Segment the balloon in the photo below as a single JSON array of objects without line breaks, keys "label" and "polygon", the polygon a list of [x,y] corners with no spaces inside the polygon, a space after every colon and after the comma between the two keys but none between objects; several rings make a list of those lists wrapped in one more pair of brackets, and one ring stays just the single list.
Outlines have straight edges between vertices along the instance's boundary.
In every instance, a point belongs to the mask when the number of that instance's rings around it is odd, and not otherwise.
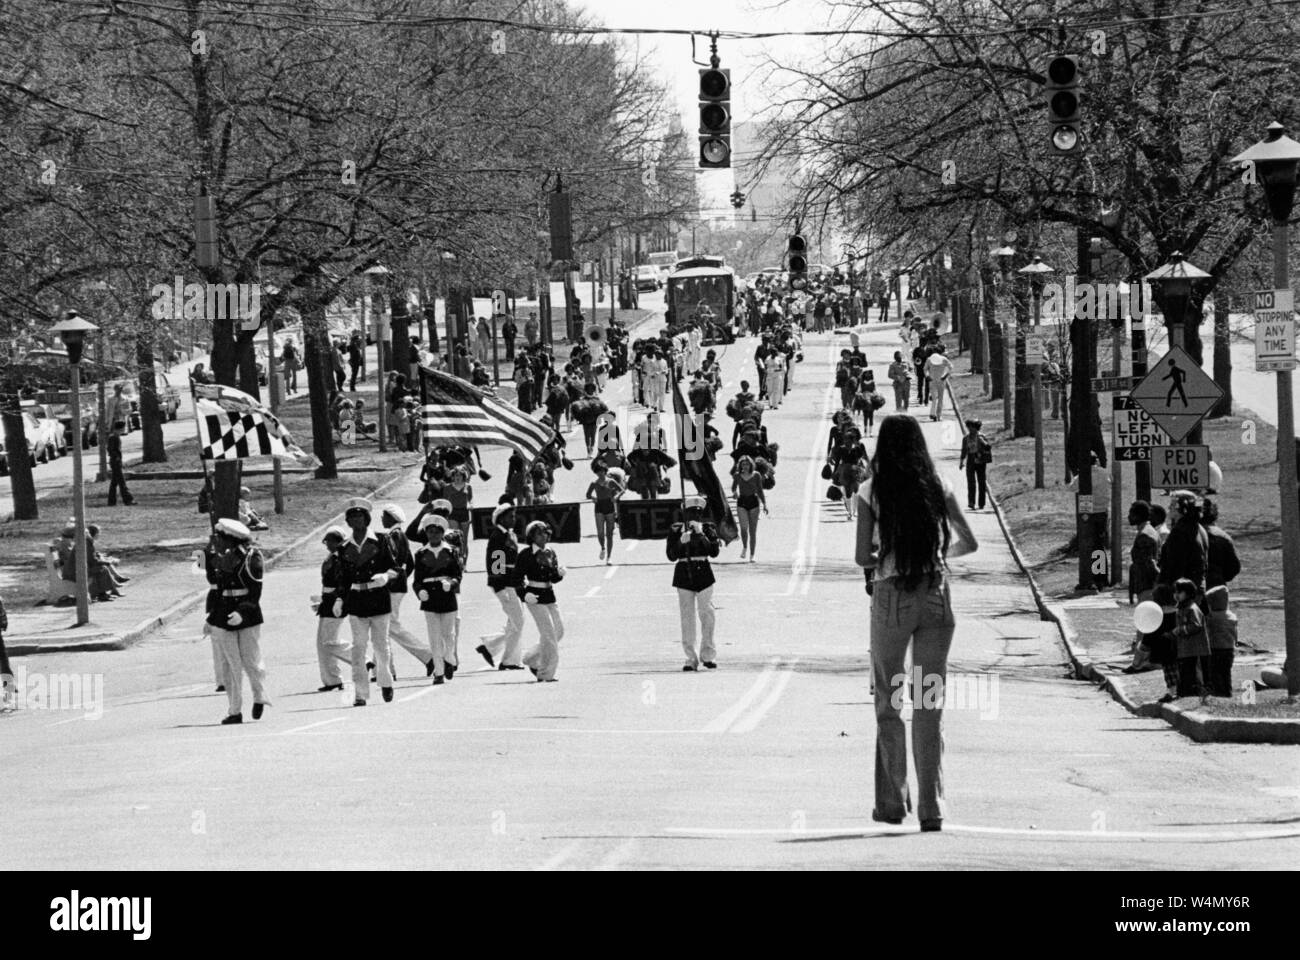
[{"label": "balloon", "polygon": [[1223,476],[1222,471],[1216,462],[1211,461],[1209,467],[1210,481],[1209,486],[1211,491],[1217,493],[1221,492]]},{"label": "balloon", "polygon": [[1136,629],[1143,634],[1155,633],[1160,627],[1164,618],[1163,608],[1153,601],[1144,601],[1137,606],[1134,613],[1134,621]]}]

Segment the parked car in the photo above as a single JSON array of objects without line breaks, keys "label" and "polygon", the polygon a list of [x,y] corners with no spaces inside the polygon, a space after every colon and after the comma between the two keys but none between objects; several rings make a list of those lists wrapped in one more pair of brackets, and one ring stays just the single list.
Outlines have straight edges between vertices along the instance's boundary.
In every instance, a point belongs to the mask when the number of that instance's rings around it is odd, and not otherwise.
[{"label": "parked car", "polygon": [[652,265],[640,265],[635,268],[634,277],[635,284],[638,291],[643,289],[656,290],[662,287],[663,283],[660,270]]},{"label": "parked car", "polygon": [[[154,373],[156,391],[163,420],[173,421],[177,418],[181,394],[177,384],[181,383],[179,375],[166,373],[156,367]],[[141,428],[138,380],[134,377],[127,377],[109,382],[106,386],[110,399],[117,383],[123,383],[123,394],[131,403],[131,414],[127,426],[127,432]]]},{"label": "parked car", "polygon": [[65,441],[64,430],[57,420],[47,418],[42,408],[33,403],[23,409],[24,428],[37,462],[46,463],[66,454],[68,448]]},{"label": "parked car", "polygon": [[[43,394],[39,397],[43,402],[47,417],[58,422],[62,429],[65,446],[69,447],[73,444],[72,431],[71,400],[67,392],[53,392]],[[96,396],[83,394],[81,400],[81,441],[84,450],[98,443],[98,405]]]}]

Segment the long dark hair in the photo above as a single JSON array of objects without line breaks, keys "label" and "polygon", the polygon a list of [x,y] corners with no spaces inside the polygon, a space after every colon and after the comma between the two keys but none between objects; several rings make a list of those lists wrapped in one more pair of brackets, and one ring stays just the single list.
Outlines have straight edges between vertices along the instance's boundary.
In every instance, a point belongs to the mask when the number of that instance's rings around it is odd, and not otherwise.
[{"label": "long dark hair", "polygon": [[889,415],[881,422],[871,463],[872,485],[881,546],[880,559],[892,555],[904,590],[915,591],[924,577],[932,586],[938,573],[935,557],[946,557],[951,538],[943,487],[930,456],[919,421],[907,415]]}]

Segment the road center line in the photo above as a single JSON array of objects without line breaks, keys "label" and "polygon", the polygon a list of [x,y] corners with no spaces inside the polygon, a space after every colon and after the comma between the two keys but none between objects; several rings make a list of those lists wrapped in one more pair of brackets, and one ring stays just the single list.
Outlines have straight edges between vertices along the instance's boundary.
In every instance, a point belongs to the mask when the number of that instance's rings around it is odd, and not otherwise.
[{"label": "road center line", "polygon": [[431,683],[409,695],[397,699],[397,702],[404,703],[427,695],[433,692],[433,687]]},{"label": "road center line", "polygon": [[611,566],[606,571],[604,579],[609,581],[617,573],[620,567],[616,566]]},{"label": "road center line", "polygon": [[725,731],[764,691],[770,682],[774,679],[777,668],[780,663],[780,658],[772,658],[749,689],[738,701],[703,728],[702,733],[720,733]]},{"label": "road center line", "polygon": [[597,585],[592,587],[583,595],[584,599],[594,597],[600,589],[601,585]]},{"label": "road center line", "polygon": [[348,717],[338,717],[316,722],[281,732],[281,736],[293,734],[319,727],[344,721]]},{"label": "road center line", "polygon": [[747,715],[741,719],[731,728],[730,733],[745,733],[754,729],[780,698],[793,676],[793,666],[798,661],[793,661],[782,666],[779,677],[767,697],[753,710]]}]

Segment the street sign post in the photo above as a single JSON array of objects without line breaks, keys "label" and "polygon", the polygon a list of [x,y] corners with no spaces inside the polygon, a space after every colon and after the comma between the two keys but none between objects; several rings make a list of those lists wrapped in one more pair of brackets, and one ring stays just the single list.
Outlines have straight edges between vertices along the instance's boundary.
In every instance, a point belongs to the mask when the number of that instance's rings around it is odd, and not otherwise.
[{"label": "street sign post", "polygon": [[1112,397],[1113,414],[1112,421],[1112,444],[1115,461],[1150,461],[1152,448],[1162,446],[1170,446],[1172,442],[1169,437],[1133,399],[1125,394]]},{"label": "street sign post", "polygon": [[1183,489],[1195,492],[1208,490],[1210,478],[1209,470],[1210,458],[1209,446],[1201,445],[1156,446],[1152,452],[1152,486],[1169,490]]},{"label": "street sign post", "polygon": [[1209,413],[1224,392],[1191,358],[1182,348],[1174,346],[1170,349],[1151,369],[1130,395],[1177,444]]},{"label": "street sign post", "polygon": [[1046,361],[1046,347],[1051,331],[1043,327],[1028,327],[1025,334],[1025,366],[1043,365]]},{"label": "street sign post", "polygon": [[1255,338],[1255,358],[1257,371],[1287,371],[1296,369],[1296,325],[1292,290],[1287,289],[1258,292],[1254,294]]}]

